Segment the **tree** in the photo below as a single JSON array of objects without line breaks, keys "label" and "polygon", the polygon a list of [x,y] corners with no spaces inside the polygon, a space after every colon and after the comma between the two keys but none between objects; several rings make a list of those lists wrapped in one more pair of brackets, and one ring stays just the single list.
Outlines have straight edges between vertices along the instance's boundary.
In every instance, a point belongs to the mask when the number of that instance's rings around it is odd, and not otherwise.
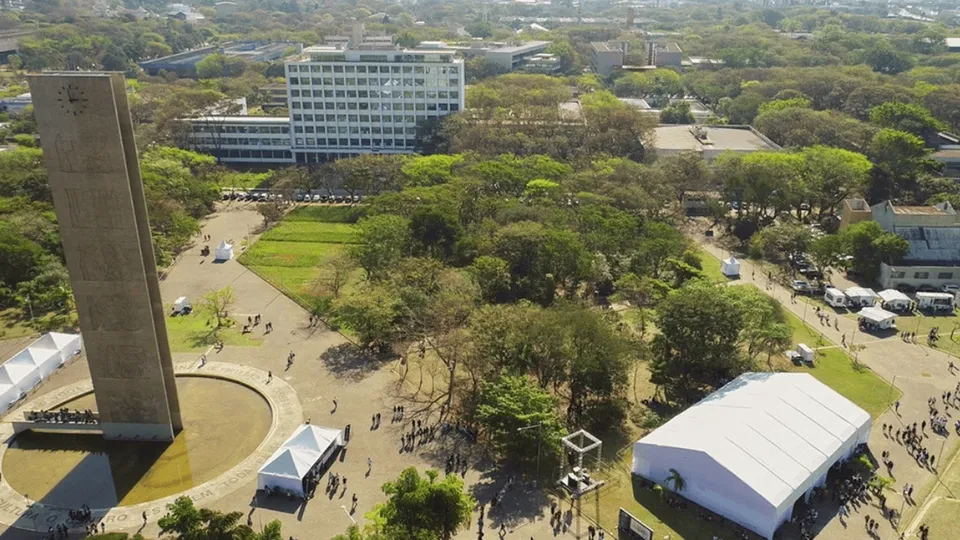
[{"label": "tree", "polygon": [[651,382],[663,388],[668,398],[684,403],[692,402],[744,372],[748,364],[738,346],[743,325],[743,315],[721,288],[703,281],[694,281],[668,295],[660,304],[658,325],[660,332],[652,341]]},{"label": "tree", "polygon": [[269,226],[282,220],[285,213],[282,203],[278,201],[268,201],[270,202],[258,203],[256,207],[258,212],[263,219],[263,227],[268,228]]},{"label": "tree", "polygon": [[200,306],[201,310],[210,313],[216,318],[217,324],[216,329],[223,327],[229,321],[228,310],[235,301],[235,296],[233,288],[229,285],[223,288],[206,294],[201,301]]},{"label": "tree", "polygon": [[679,493],[685,490],[686,486],[686,482],[677,469],[671,468],[669,469],[670,475],[665,479],[664,483],[670,485],[671,483],[675,492]]},{"label": "tree", "polygon": [[867,155],[874,164],[874,172],[869,191],[869,199],[873,203],[905,195],[909,196],[915,188],[917,178],[921,173],[935,170],[939,166],[927,158],[929,152],[921,138],[907,132],[885,128],[876,133],[869,145]]},{"label": "tree", "polygon": [[576,61],[576,52],[573,46],[567,41],[553,41],[547,48],[545,52],[549,54],[553,54],[559,57],[560,61],[560,72],[568,72],[573,68]]},{"label": "tree", "polygon": [[203,79],[210,79],[224,77],[225,61],[226,57],[222,54],[209,54],[196,63],[196,73],[198,78]]},{"label": "tree", "polygon": [[893,46],[888,43],[881,42],[870,47],[864,51],[864,62],[870,66],[874,71],[889,75],[894,75],[909,70],[913,65],[913,59],[909,54],[896,50]]},{"label": "tree", "polygon": [[438,472],[430,469],[425,472],[426,478],[422,477],[413,466],[404,470],[396,480],[383,484],[382,489],[389,499],[375,509],[379,518],[383,521],[382,532],[392,538],[402,538],[414,540],[450,540],[456,532],[467,525],[476,502],[474,498],[464,492],[462,480],[456,475],[448,475],[442,480],[438,480]]},{"label": "tree", "polygon": [[695,123],[695,119],[691,111],[689,102],[681,100],[671,104],[664,108],[661,112],[660,119],[661,123],[668,124],[691,124]]},{"label": "tree", "polygon": [[356,261],[346,253],[338,253],[325,260],[321,266],[320,278],[318,280],[318,284],[325,289],[332,295],[334,299],[338,299],[343,288],[349,280],[351,275],[357,266]]},{"label": "tree", "polygon": [[397,215],[385,214],[362,219],[358,222],[359,234],[359,244],[351,247],[350,254],[365,271],[368,279],[376,280],[383,279],[393,264],[407,251],[411,237],[410,224],[409,220]]},{"label": "tree", "polygon": [[461,224],[457,216],[436,206],[416,208],[411,217],[409,226],[415,252],[443,260],[448,260],[453,256],[458,241],[463,233]]},{"label": "tree", "polygon": [[494,451],[508,460],[532,465],[535,460],[546,459],[553,462],[560,454],[562,437],[567,434],[557,414],[557,403],[554,397],[524,376],[504,376],[485,382],[481,386],[474,417],[488,439]]},{"label": "tree", "polygon": [[897,234],[885,232],[876,221],[864,221],[852,225],[842,230],[839,235],[845,253],[853,257],[852,264],[852,270],[868,281],[874,281],[879,275],[881,262],[889,265],[898,264],[907,253],[909,248],[908,242]]},{"label": "tree", "polygon": [[510,289],[511,281],[510,270],[507,262],[497,257],[489,256],[480,256],[475,259],[466,270],[473,278],[479,287],[483,300],[490,303],[506,301]]},{"label": "tree", "polygon": [[896,102],[887,102],[870,109],[869,116],[871,122],[883,128],[895,129],[916,135],[929,144],[935,144],[938,132],[946,129],[944,125],[933,117],[929,110],[919,105]]},{"label": "tree", "polygon": [[169,534],[180,540],[282,540],[280,521],[275,520],[268,523],[260,533],[255,532],[252,528],[239,522],[245,514],[238,512],[225,513],[204,508],[199,509],[195,507],[191,497],[181,496],[172,503],[167,505],[167,513],[158,522],[162,535]]},{"label": "tree", "polygon": [[391,343],[400,333],[400,315],[403,305],[402,300],[388,286],[380,284],[370,284],[347,296],[341,297],[334,305],[334,320],[340,325],[350,329],[356,335],[361,347],[365,349],[371,345],[378,342]]},{"label": "tree", "polygon": [[487,38],[493,36],[493,29],[491,24],[487,22],[474,22],[465,26],[465,30],[469,33],[471,37],[478,38]]},{"label": "tree", "polygon": [[857,193],[862,193],[868,184],[872,167],[870,161],[862,154],[842,149],[822,146],[815,146],[801,150],[804,162],[803,178],[812,196],[811,207],[817,208],[819,218],[834,213],[841,201]]},{"label": "tree", "polygon": [[750,238],[750,254],[755,257],[760,257],[773,262],[783,262],[792,254],[805,252],[808,244],[812,239],[812,233],[810,229],[802,224],[786,223],[778,223],[772,226],[762,229]]}]

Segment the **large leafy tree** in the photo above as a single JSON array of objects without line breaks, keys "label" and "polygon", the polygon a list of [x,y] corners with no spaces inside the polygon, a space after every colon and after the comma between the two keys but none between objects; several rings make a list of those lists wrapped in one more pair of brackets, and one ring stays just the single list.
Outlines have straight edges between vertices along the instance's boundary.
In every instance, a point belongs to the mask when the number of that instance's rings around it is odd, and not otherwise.
[{"label": "large leafy tree", "polygon": [[867,154],[874,164],[873,175],[869,191],[869,200],[874,203],[897,197],[911,197],[916,187],[916,182],[920,174],[938,169],[938,165],[928,158],[929,152],[922,139],[910,133],[889,128],[885,128],[876,133],[868,148]]},{"label": "large leafy tree", "polygon": [[495,451],[509,460],[528,464],[532,464],[537,458],[551,460],[559,456],[562,437],[567,433],[557,414],[557,399],[525,376],[502,376],[497,379],[485,382],[481,386],[474,416]]},{"label": "large leafy tree", "polygon": [[404,470],[396,480],[383,484],[382,489],[389,499],[377,507],[378,520],[382,521],[382,533],[389,538],[401,538],[415,540],[450,540],[455,533],[468,524],[472,510],[476,503],[473,497],[464,492],[462,480],[456,475],[448,475],[441,481],[436,470],[425,470],[425,477],[420,475],[413,466]]},{"label": "large leafy tree", "polygon": [[885,232],[877,222],[871,221],[862,221],[842,230],[839,234],[841,242],[838,247],[853,258],[852,269],[869,281],[874,281],[879,275],[880,263],[897,264],[907,254],[909,246],[906,240],[894,233]]},{"label": "large leafy tree", "polygon": [[411,235],[409,220],[397,215],[383,214],[359,220],[359,243],[350,249],[351,255],[357,260],[358,264],[366,273],[368,278],[374,280],[384,279],[392,266],[407,252]]},{"label": "large leafy tree", "polygon": [[245,524],[239,523],[245,514],[241,512],[225,513],[204,508],[195,507],[192,499],[184,496],[167,505],[168,513],[158,521],[162,534],[169,534],[180,540],[283,540],[280,522],[275,520],[267,524],[261,532],[257,532]]},{"label": "large leafy tree", "polygon": [[737,305],[730,299],[724,289],[702,281],[695,281],[669,294],[660,304],[658,325],[660,332],[652,341],[651,382],[663,388],[668,398],[683,403],[690,403],[744,372],[749,364],[739,346],[744,317]]},{"label": "large leafy tree", "polygon": [[945,128],[944,124],[933,117],[929,110],[919,105],[897,102],[887,102],[872,108],[869,112],[870,121],[883,128],[895,129],[916,135],[928,143],[935,143],[937,133]]}]

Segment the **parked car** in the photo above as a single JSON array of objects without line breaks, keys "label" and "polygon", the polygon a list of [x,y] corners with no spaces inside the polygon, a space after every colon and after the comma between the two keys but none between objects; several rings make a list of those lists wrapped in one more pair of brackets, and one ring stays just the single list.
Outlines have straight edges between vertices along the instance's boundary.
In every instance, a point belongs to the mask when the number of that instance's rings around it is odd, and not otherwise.
[{"label": "parked car", "polygon": [[801,280],[793,280],[790,286],[796,293],[801,294],[808,294],[812,291],[809,283],[805,281]]},{"label": "parked car", "polygon": [[231,193],[225,192],[223,192],[222,195],[222,200],[229,200],[235,197],[235,195]]},{"label": "parked car", "polygon": [[916,289],[917,292],[940,292],[933,286],[928,284],[919,285]]},{"label": "parked car", "polygon": [[916,287],[905,283],[901,283],[896,286],[896,290],[907,294],[916,292]]},{"label": "parked car", "polygon": [[298,193],[297,195],[296,193],[295,200],[298,202],[303,202],[305,197],[304,194],[300,193]]},{"label": "parked car", "polygon": [[947,293],[954,294],[954,295],[958,292],[960,292],[960,285],[954,284],[946,284],[941,287],[942,291]]}]

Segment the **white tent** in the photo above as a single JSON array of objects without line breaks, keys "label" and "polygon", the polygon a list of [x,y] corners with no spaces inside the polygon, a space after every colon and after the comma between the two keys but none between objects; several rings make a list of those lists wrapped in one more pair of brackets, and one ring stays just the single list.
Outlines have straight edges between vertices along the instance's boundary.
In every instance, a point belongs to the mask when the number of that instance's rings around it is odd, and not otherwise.
[{"label": "white tent", "polygon": [[728,277],[736,277],[740,275],[740,262],[732,256],[731,257],[722,261],[721,270],[724,275]]},{"label": "white tent", "polygon": [[878,296],[872,289],[860,287],[850,287],[844,291],[851,305],[855,307],[860,307],[873,306],[875,303]]},{"label": "white tent", "polygon": [[890,312],[878,307],[871,306],[862,309],[858,312],[858,316],[864,319],[869,323],[875,325],[881,329],[888,329],[895,326],[895,322],[896,314]]},{"label": "white tent", "polygon": [[6,363],[10,365],[17,363],[32,367],[36,369],[40,378],[44,379],[55,371],[61,364],[59,351],[55,349],[40,348],[31,346],[21,351]]},{"label": "white tent", "polygon": [[11,405],[21,398],[23,394],[12,381],[2,367],[0,367],[0,412],[7,410]]},{"label": "white tent", "polygon": [[216,247],[215,254],[215,260],[229,260],[233,258],[233,245],[228,243],[224,240]]},{"label": "white tent", "polygon": [[40,373],[36,365],[26,358],[21,357],[9,360],[0,366],[0,370],[4,371],[9,380],[24,394],[28,393],[35,387],[39,385],[42,380]]},{"label": "white tent", "polygon": [[907,295],[900,291],[895,289],[886,289],[877,293],[881,299],[882,307],[895,310],[904,310],[908,309],[911,303],[911,299]]},{"label": "white tent", "polygon": [[944,311],[953,311],[954,307],[954,297],[952,294],[939,292],[916,292],[917,306],[920,309],[934,309]]},{"label": "white tent", "polygon": [[82,345],[81,336],[51,332],[42,336],[2,364],[0,368],[0,413],[6,410],[15,401],[32,390],[70,358],[80,353]]},{"label": "white tent", "polygon": [[302,497],[305,495],[303,480],[315,466],[324,464],[344,443],[342,430],[326,428],[305,424],[300,426],[258,471],[258,489],[278,488]]},{"label": "white tent", "polygon": [[685,481],[684,497],[770,539],[781,524],[790,519],[795,503],[802,497],[808,497],[813,488],[824,484],[829,470],[835,463],[851,457],[858,446],[868,440],[871,422],[869,414],[810,375],[801,373],[748,373],[737,378],[634,444],[632,473],[671,488],[666,480],[675,468]]}]

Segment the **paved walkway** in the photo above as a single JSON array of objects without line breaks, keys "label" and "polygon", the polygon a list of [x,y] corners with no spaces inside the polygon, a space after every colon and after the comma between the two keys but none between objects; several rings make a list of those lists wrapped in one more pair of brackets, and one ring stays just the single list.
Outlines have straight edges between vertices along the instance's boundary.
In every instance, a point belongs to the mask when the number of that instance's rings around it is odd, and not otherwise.
[{"label": "paved walkway", "polygon": [[[882,339],[860,332],[854,319],[831,314],[829,326],[820,324],[813,307],[804,302],[791,303],[791,291],[776,283],[768,284],[767,274],[749,261],[741,260],[741,278],[730,283],[735,284],[753,284],[779,301],[783,306],[818,330],[832,346],[840,345],[845,334],[847,343],[863,345],[858,357],[859,361],[902,391],[898,415],[891,407],[874,421],[869,444],[871,450],[878,459],[882,451],[889,451],[896,483],[893,491],[886,491],[888,507],[899,509],[903,503],[900,493],[901,486],[908,484],[915,486],[913,499],[921,504],[923,499],[933,488],[937,480],[935,473],[919,466],[904,447],[885,435],[882,429],[883,424],[895,425],[895,429],[917,422],[929,420],[927,398],[940,396],[943,392],[954,391],[959,378],[948,370],[948,356],[941,352],[902,341],[896,334]],[[927,428],[925,447],[939,458],[943,444],[943,455],[947,457],[956,446],[957,436],[946,439],[934,434]],[[820,534],[822,538],[849,538],[852,533],[841,524],[839,519],[831,519]],[[729,256],[729,252],[717,246],[703,235],[694,238],[708,253],[719,259]],[[874,507],[868,513],[882,524],[880,533],[882,538],[897,538],[899,534],[888,523],[881,519],[879,509]],[[863,523],[862,513],[851,518],[851,526],[855,529]],[[839,319],[839,330],[833,327],[833,319]],[[881,387],[878,392],[890,393],[888,387]],[[904,524],[910,531],[914,528]]]},{"label": "paved walkway", "polygon": [[[232,284],[237,298],[230,312],[233,317],[261,314],[264,322],[273,322],[274,332],[264,335],[260,324],[256,335],[264,339],[259,347],[226,346],[222,352],[208,352],[209,362],[247,366],[272,373],[293,388],[299,400],[301,420],[309,420],[315,425],[352,428],[352,437],[342,458],[331,466],[331,470],[347,478],[347,489],[333,495],[321,494],[304,504],[280,498],[258,502],[253,499],[256,489],[255,473],[238,479],[232,488],[203,498],[201,505],[219,510],[243,512],[256,527],[278,518],[283,524],[283,537],[304,540],[326,539],[344,531],[353,520],[363,521],[363,515],[385,498],[379,487],[408,467],[443,469],[446,458],[456,450],[469,457],[471,468],[463,478],[469,490],[486,503],[504,482],[502,472],[492,469],[474,447],[457,438],[443,438],[417,448],[416,452],[400,452],[400,434],[409,431],[411,418],[421,418],[425,424],[435,421],[397,391],[397,377],[392,362],[380,363],[355,355],[341,335],[321,327],[310,327],[307,312],[234,260],[215,265],[198,254],[205,243],[213,249],[221,239],[234,240],[238,249],[244,237],[262,221],[251,203],[230,203],[204,221],[202,234],[212,235],[211,241],[202,241],[198,235],[196,245],[182,254],[160,286],[164,301],[169,304],[178,296],[188,296],[196,302],[206,293]],[[549,511],[549,500],[539,491],[516,489],[509,491],[501,508],[487,514],[485,539],[497,538],[501,521],[508,526],[507,539],[555,538],[546,519],[539,519]],[[81,384],[90,376],[85,358],[81,358],[53,375],[38,391],[36,400],[70,385]],[[22,540],[42,537],[22,530],[0,528],[0,540]],[[137,531],[141,520],[125,527],[126,519],[109,523],[107,530]],[[469,529],[456,536],[457,540],[476,539],[478,514],[474,515]],[[392,408],[403,403],[408,413],[403,423],[391,422]],[[175,363],[197,362],[200,353],[174,353]],[[149,539],[160,533],[151,510],[150,521],[142,532]],[[381,413],[381,426],[371,430],[371,414]],[[286,357],[291,350],[297,354],[294,365],[286,371]],[[351,516],[349,509],[352,493],[358,494],[358,505]],[[368,473],[367,456],[374,460]],[[557,538],[573,537],[562,533]]]}]

